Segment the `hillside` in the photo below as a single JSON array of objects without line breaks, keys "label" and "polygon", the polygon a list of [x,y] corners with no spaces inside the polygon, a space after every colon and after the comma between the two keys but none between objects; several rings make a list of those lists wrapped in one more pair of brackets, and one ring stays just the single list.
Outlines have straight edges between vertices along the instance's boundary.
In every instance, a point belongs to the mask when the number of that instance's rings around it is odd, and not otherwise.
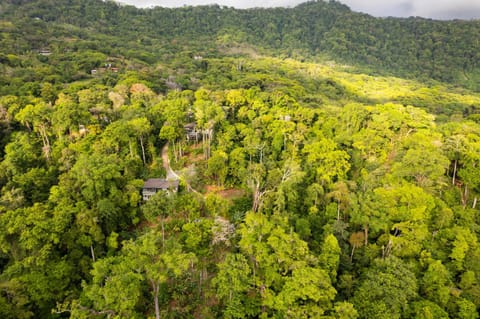
[{"label": "hillside", "polygon": [[92,49],[108,55],[118,55],[151,63],[160,61],[178,52],[188,51],[202,55],[215,54],[224,47],[235,47],[247,44],[253,46],[261,52],[278,56],[319,61],[332,59],[360,67],[363,72],[371,72],[411,78],[434,79],[478,90],[480,81],[480,44],[477,36],[480,30],[480,21],[437,21],[418,18],[399,19],[395,18],[380,19],[350,11],[347,7],[337,2],[312,1],[290,9],[281,8],[240,10],[217,6],[141,9],[130,6],[121,6],[111,1],[61,1],[39,0],[35,1],[7,1],[0,9],[3,25],[3,32],[21,35],[13,46],[8,38],[2,38],[3,55],[20,54],[49,47],[56,52],[77,51],[76,41],[82,39],[82,49]]},{"label": "hillside", "polygon": [[[2,1],[0,10],[0,318],[293,318],[358,319],[410,318],[479,319],[480,291],[479,197],[480,193],[480,98],[478,76],[478,21],[436,21],[420,19],[377,19],[353,12],[337,2],[310,2],[291,9],[236,9],[216,6],[142,10],[108,1]],[[152,196],[153,181],[147,182],[148,201],[143,196],[145,181],[152,178],[164,188]],[[179,184],[162,180],[179,175]]]}]

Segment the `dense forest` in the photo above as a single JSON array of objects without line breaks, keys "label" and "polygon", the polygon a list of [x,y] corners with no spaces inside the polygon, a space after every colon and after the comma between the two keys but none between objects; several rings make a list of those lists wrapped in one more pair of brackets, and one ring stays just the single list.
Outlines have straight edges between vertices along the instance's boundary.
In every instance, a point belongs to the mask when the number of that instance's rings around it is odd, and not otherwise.
[{"label": "dense forest", "polygon": [[[438,21],[419,18],[376,18],[354,12],[338,2],[311,1],[293,8],[251,9],[245,10],[216,6],[141,9],[101,0],[9,0],[0,2],[0,318],[194,318],[479,319],[480,299],[480,92],[480,21]],[[160,191],[143,201],[142,188],[148,178],[162,178],[179,176],[179,190]]]}]

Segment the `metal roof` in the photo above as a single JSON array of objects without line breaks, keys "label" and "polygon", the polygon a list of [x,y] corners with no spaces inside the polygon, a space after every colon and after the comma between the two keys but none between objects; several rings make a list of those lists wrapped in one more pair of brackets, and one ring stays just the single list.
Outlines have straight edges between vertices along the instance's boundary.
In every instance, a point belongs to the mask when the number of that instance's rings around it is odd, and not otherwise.
[{"label": "metal roof", "polygon": [[164,189],[178,188],[179,182],[179,180],[168,180],[160,178],[152,178],[145,181],[143,188],[147,188]]}]

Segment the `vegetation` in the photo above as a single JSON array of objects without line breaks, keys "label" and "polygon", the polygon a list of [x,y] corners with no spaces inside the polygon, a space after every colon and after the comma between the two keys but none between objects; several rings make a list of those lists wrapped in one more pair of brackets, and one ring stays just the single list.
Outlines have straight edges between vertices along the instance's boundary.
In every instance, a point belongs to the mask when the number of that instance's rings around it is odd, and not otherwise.
[{"label": "vegetation", "polygon": [[[311,2],[292,8],[238,10],[216,6],[142,10],[108,1],[6,1],[0,4],[0,273],[0,318],[477,318],[480,307],[479,181],[480,149],[478,21],[435,21],[420,19],[378,19],[352,12],[338,2]],[[166,176],[162,150],[168,144],[170,164],[181,177],[179,193],[160,192],[144,203],[140,194],[145,178]]]}]

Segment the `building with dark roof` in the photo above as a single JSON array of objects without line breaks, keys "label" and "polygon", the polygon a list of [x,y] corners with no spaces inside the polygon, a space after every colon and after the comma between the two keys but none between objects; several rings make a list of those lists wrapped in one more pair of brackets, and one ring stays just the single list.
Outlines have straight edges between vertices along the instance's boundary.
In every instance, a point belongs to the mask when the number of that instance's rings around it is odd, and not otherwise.
[{"label": "building with dark roof", "polygon": [[178,192],[179,180],[168,180],[160,178],[152,178],[147,180],[146,180],[142,189],[142,196],[144,201],[146,201],[155,194],[160,191],[171,192]]}]

